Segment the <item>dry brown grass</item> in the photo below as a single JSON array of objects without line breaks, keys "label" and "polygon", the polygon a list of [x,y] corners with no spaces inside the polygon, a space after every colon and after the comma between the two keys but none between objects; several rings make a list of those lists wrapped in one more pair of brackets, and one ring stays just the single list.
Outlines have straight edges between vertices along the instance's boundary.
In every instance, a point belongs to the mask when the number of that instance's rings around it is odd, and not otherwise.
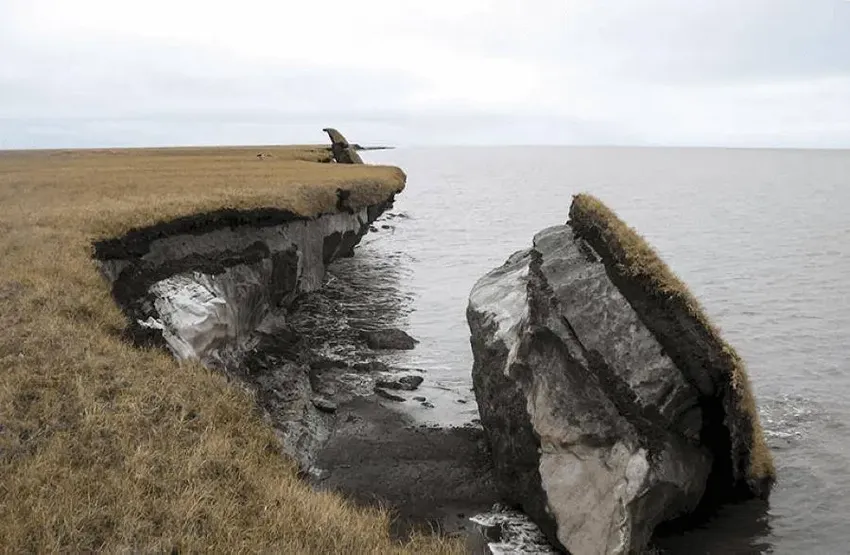
[{"label": "dry brown grass", "polygon": [[749,473],[749,477],[757,483],[765,479],[773,480],[775,476],[774,461],[765,441],[755,400],[744,363],[733,347],[723,340],[718,329],[709,319],[698,301],[683,282],[669,268],[651,246],[633,229],[620,220],[614,212],[592,195],[580,194],[574,197],[570,213],[571,220],[579,222],[581,226],[592,227],[597,231],[613,256],[621,272],[657,295],[664,298],[674,306],[681,307],[701,326],[708,332],[711,344],[720,346],[724,358],[720,367],[731,369],[730,383],[737,397],[740,410],[748,416],[753,428]]},{"label": "dry brown grass", "polygon": [[[164,351],[135,349],[118,338],[125,321],[91,259],[91,241],[173,217],[222,208],[280,207],[310,216],[333,208],[340,185],[352,190],[351,204],[370,204],[403,187],[404,175],[396,168],[316,164],[326,150],[261,147],[248,149],[177,149],[102,151],[0,152],[0,538],[0,547],[8,552],[81,551],[255,551],[289,553],[459,552],[458,543],[422,536],[403,546],[390,541],[387,514],[356,508],[335,495],[315,493],[297,478],[293,464],[281,456],[273,432],[261,419],[250,396],[221,375],[192,364],[179,366]],[[258,161],[255,153],[263,151],[272,156]]]}]

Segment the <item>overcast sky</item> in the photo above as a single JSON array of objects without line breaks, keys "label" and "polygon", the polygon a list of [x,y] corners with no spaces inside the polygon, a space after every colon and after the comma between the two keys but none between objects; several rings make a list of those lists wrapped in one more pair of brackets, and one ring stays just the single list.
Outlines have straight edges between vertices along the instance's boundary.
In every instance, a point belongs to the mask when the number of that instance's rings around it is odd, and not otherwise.
[{"label": "overcast sky", "polygon": [[320,128],[334,125],[356,142],[406,145],[475,144],[583,144],[850,147],[850,0],[480,0],[232,1],[0,0],[0,148],[185,144],[251,144],[325,141]]}]

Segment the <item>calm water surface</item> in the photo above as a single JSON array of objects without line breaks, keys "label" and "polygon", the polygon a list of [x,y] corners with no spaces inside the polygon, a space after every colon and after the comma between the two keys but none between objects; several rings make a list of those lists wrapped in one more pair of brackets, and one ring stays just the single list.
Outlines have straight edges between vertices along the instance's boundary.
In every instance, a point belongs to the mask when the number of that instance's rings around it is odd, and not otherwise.
[{"label": "calm water surface", "polygon": [[[714,521],[684,538],[673,538],[666,544],[671,550],[692,553],[850,553],[850,249],[850,151],[814,151],[527,147],[412,149],[365,153],[368,162],[396,164],[408,172],[408,186],[392,211],[405,216],[384,222],[393,226],[369,235],[350,265],[379,287],[388,287],[407,302],[403,326],[421,342],[416,350],[398,356],[398,364],[428,371],[424,393],[435,406],[433,410],[406,403],[423,420],[448,424],[466,423],[477,416],[470,378],[472,360],[465,314],[468,293],[476,280],[516,250],[529,247],[534,234],[545,227],[565,222],[572,195],[586,190],[601,198],[647,238],[701,300],[707,310],[748,363],[767,433],[777,460],[779,479],[768,508],[750,505],[729,508]],[[379,283],[389,266],[388,283]]]}]

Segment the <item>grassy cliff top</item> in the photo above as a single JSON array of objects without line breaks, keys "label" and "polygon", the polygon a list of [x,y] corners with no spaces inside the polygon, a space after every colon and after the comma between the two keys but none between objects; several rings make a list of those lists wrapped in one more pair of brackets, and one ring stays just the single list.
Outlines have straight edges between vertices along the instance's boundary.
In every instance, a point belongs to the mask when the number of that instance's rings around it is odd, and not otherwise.
[{"label": "grassy cliff top", "polygon": [[265,207],[285,209],[306,217],[335,210],[337,187],[351,190],[349,203],[353,208],[376,203],[403,189],[406,176],[400,169],[394,167],[321,163],[330,159],[329,149],[317,146],[300,147],[248,147],[41,151],[0,151],[0,221],[15,228],[24,225],[73,227],[100,236],[116,236],[134,227],[141,227],[183,216],[225,208],[246,209]]},{"label": "grassy cliff top", "polygon": [[751,484],[766,485],[768,489],[775,479],[775,469],[772,456],[766,444],[754,396],[744,363],[733,347],[723,340],[718,330],[709,319],[698,301],[686,286],[664,262],[651,246],[633,229],[628,226],[611,210],[598,199],[588,194],[579,194],[574,197],[570,212],[570,223],[583,235],[589,233],[602,241],[605,250],[612,257],[618,273],[637,285],[660,303],[666,310],[686,315],[688,329],[698,333],[680,333],[673,339],[680,343],[692,343],[693,348],[717,352],[717,356],[707,357],[716,361],[717,369],[725,375],[725,379],[731,388],[737,413],[742,415],[748,423],[745,440],[748,446],[747,479]]},{"label": "grassy cliff top", "polygon": [[[315,163],[328,155],[324,148],[253,147],[241,148],[0,152],[0,492],[0,545],[13,552],[172,551],[315,553],[457,553],[458,545],[431,537],[417,537],[404,546],[390,541],[388,515],[376,510],[358,509],[335,495],[314,492],[296,476],[296,466],[281,455],[273,430],[263,422],[250,395],[220,374],[192,364],[179,365],[165,351],[137,349],[120,338],[125,321],[91,258],[93,240],[175,217],[224,208],[276,207],[309,216],[335,208],[337,187],[351,190],[351,205],[381,201],[404,186],[404,174],[396,168]],[[271,155],[258,160],[259,151]]]}]

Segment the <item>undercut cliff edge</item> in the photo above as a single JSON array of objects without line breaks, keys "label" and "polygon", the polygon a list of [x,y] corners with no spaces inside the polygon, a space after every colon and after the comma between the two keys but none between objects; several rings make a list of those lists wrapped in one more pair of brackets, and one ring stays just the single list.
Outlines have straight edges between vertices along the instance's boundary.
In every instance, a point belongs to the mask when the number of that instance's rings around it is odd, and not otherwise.
[{"label": "undercut cliff edge", "polygon": [[[393,202],[394,196],[405,187],[403,173],[401,179],[370,185],[371,193],[364,198],[357,184],[337,187],[334,200],[311,215],[280,208],[222,209],[181,217],[132,230],[119,237],[96,241],[93,253],[111,287],[114,299],[129,319],[126,334],[136,345],[165,347],[179,360],[198,360],[204,365],[239,377],[258,399],[279,432],[285,452],[297,460],[302,469],[310,469],[318,447],[329,437],[330,401],[315,395],[310,386],[310,376],[286,320],[286,310],[298,296],[321,289],[328,265],[335,260],[353,255],[354,248],[372,224]],[[340,164],[364,164],[342,135],[328,127],[333,160]],[[269,354],[276,351],[281,356],[269,361]]]},{"label": "undercut cliff edge", "polygon": [[[378,359],[377,350],[413,347],[415,341],[400,330],[388,329],[379,316],[374,329],[360,331],[347,326],[339,304],[322,296],[329,264],[354,254],[355,247],[404,188],[405,176],[398,169],[386,180],[365,183],[337,181],[333,198],[322,185],[324,204],[309,212],[277,208],[219,209],[175,218],[94,242],[94,256],[127,320],[126,335],[135,345],[165,348],[180,361],[196,361],[222,373],[249,392],[280,441],[284,453],[296,461],[302,475],[318,490],[339,492],[362,506],[383,505],[393,513],[392,536],[401,540],[437,529],[445,534],[465,536],[472,547],[484,539],[464,516],[487,510],[498,500],[482,430],[471,428],[426,428],[391,407],[401,400],[398,389],[414,390],[424,379],[416,371],[389,367]],[[362,160],[337,130],[325,129],[333,143],[331,151],[336,164],[362,165]],[[369,304],[369,298],[354,298],[353,304]]]},{"label": "undercut cliff edge", "polygon": [[393,202],[394,190],[382,202],[360,207],[350,207],[308,218],[281,209],[227,210],[182,218],[128,233],[124,237],[98,242],[95,251],[104,275],[112,284],[113,295],[128,317],[128,334],[136,344],[167,347],[179,360],[198,360],[208,367],[239,372],[256,385],[265,380],[274,379],[288,381],[271,388],[292,399],[292,403],[278,403],[278,409],[301,415],[296,419],[285,419],[281,435],[286,451],[308,469],[318,446],[327,436],[327,427],[323,425],[323,414],[307,393],[310,377],[299,368],[280,367],[265,375],[253,375],[244,366],[251,353],[264,348],[263,343],[284,344],[278,336],[287,332],[284,309],[299,295],[320,289],[328,263],[349,255],[371,224]]},{"label": "undercut cliff edge", "polygon": [[[428,534],[400,542],[391,535],[389,513],[357,506],[337,495],[316,491],[283,450],[309,465],[311,446],[321,438],[332,418],[348,423],[348,410],[339,400],[352,386],[332,393],[321,373],[335,373],[334,361],[304,360],[309,351],[289,329],[304,331],[305,301],[320,302],[324,291],[316,291],[328,261],[349,254],[366,227],[405,186],[405,174],[396,167],[333,163],[333,146],[309,145],[75,150],[0,151],[0,403],[0,542],[7,550],[25,552],[110,552],[457,553],[457,543]],[[138,349],[126,337],[167,347]]]}]

